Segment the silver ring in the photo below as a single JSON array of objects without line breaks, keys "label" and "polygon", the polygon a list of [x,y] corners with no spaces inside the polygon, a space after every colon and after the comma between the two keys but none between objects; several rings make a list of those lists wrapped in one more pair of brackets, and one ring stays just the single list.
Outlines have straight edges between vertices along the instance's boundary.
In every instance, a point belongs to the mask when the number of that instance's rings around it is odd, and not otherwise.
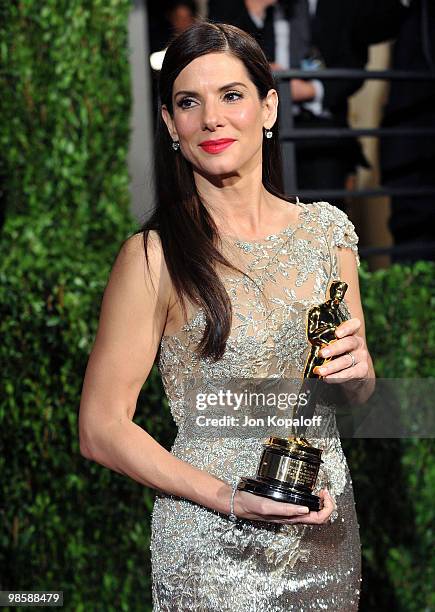
[{"label": "silver ring", "polygon": [[347,367],[351,367],[355,366],[356,362],[355,358],[353,354],[349,352],[347,352],[346,355],[350,356],[351,360],[352,360],[352,364],[349,366]]}]

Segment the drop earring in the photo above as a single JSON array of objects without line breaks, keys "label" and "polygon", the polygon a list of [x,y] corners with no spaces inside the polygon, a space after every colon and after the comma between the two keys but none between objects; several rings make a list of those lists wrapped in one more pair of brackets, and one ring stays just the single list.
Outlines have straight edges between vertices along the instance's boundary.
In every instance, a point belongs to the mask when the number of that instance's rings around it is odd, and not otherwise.
[{"label": "drop earring", "polygon": [[269,130],[265,128],[265,134],[266,138],[270,139],[271,137],[272,139],[273,133],[269,128]]},{"label": "drop earring", "polygon": [[173,141],[172,144],[172,149],[173,147],[174,151],[177,151],[179,149],[180,145],[178,141]]}]

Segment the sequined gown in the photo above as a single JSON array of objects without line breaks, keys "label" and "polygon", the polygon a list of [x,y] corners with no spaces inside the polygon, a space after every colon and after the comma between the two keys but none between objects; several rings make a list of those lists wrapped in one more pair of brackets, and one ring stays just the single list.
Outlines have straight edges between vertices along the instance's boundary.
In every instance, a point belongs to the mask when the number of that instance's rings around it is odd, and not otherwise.
[{"label": "sequined gown", "polygon": [[[153,510],[151,543],[153,611],[268,612],[322,610],[349,612],[358,609],[360,582],[360,541],[351,479],[336,428],[335,416],[331,416],[326,437],[308,440],[323,450],[321,467],[315,493],[326,485],[337,504],[338,517],[322,525],[284,525],[240,519],[235,525],[224,515],[183,498],[158,492]],[[212,440],[198,438],[186,424],[185,381],[195,373],[206,378],[227,377],[259,378],[268,377],[301,378],[308,351],[305,326],[306,314],[311,305],[325,301],[330,284],[340,274],[337,247],[353,249],[358,266],[357,237],[352,224],[344,212],[325,202],[306,204],[299,202],[299,218],[281,232],[251,243],[226,235],[221,248],[231,261],[251,276],[255,284],[239,274],[226,270],[221,276],[231,299],[233,310],[232,328],[223,358],[216,362],[200,358],[193,352],[206,324],[202,309],[191,312],[187,322],[178,333],[162,336],[158,365],[178,433],[171,450],[175,456],[231,484],[243,476],[254,476],[262,449],[261,439],[252,438],[218,437]],[[259,286],[271,297],[265,307]],[[341,308],[350,316],[345,302]]]}]

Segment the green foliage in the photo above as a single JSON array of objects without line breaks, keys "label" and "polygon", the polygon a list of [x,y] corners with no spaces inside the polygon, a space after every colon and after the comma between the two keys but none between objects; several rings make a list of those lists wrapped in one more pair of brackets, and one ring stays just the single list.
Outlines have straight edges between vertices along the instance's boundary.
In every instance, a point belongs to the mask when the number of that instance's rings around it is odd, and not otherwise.
[{"label": "green foliage", "polygon": [[[126,25],[131,4],[125,0],[24,1],[2,5],[0,25],[0,54],[4,68],[0,73],[3,118],[0,127],[0,155],[7,215],[0,246],[0,315],[2,379],[0,393],[1,452],[0,457],[0,589],[63,590],[65,610],[150,610],[149,522],[154,492],[79,455],[77,416],[84,372],[95,334],[102,295],[111,266],[123,240],[137,227],[128,212],[128,180],[126,160],[129,131],[130,92]],[[364,609],[420,611],[434,608],[431,589],[435,573],[432,559],[434,466],[429,441],[352,441],[346,448],[352,470],[364,549]],[[431,315],[434,298],[433,265],[421,263],[372,273],[360,270],[369,345],[380,377],[433,377],[434,325]],[[153,369],[140,395],[135,421],[169,449],[175,432],[157,371]]]},{"label": "green foliage", "polygon": [[[2,374],[0,412],[2,431],[0,515],[0,586],[4,589],[63,589],[66,610],[117,610],[142,609],[149,592],[149,515],[152,501],[150,492],[132,481],[85,461],[78,451],[77,414],[84,371],[95,333],[101,299],[112,262],[121,244],[136,226],[129,213],[128,175],[126,162],[129,134],[130,86],[127,39],[127,19],[132,4],[126,0],[39,2],[28,0],[1,6],[0,33],[2,120],[0,127],[0,153],[3,197],[7,211],[0,249],[0,310]],[[147,384],[148,409],[160,410],[160,384],[154,375]]]},{"label": "green foliage", "polygon": [[[430,439],[394,439],[350,440],[344,439],[342,443],[347,456],[353,480],[363,551],[362,610],[374,611],[395,609],[400,612],[419,612],[435,609],[434,581],[435,565],[433,556],[434,536],[433,531],[434,517],[435,479],[434,442]],[[411,266],[395,265],[387,269],[369,273],[364,266],[359,273],[369,349],[373,358],[377,376],[384,378],[426,378],[435,376],[435,322],[433,316],[435,297],[435,265],[428,262],[419,262]]]},{"label": "green foliage", "polygon": [[370,340],[369,347],[376,356],[376,372],[379,377],[392,378],[435,377],[435,365],[433,360],[435,343],[435,326],[433,318],[433,312],[435,305],[435,277],[431,266],[422,261],[410,266],[394,265],[387,269],[378,271],[372,275],[363,269],[361,273],[361,290],[363,295],[365,315],[368,320]]}]

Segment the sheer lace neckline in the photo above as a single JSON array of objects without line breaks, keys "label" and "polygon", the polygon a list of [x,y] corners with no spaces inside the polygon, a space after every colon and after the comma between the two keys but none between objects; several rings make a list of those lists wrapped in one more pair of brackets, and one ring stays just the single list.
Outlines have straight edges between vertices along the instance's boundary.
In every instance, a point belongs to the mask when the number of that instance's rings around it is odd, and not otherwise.
[{"label": "sheer lace neckline", "polygon": [[299,213],[297,219],[294,221],[289,223],[282,229],[277,232],[267,235],[267,236],[255,239],[245,239],[239,236],[228,234],[221,234],[223,240],[228,241],[235,243],[248,244],[256,244],[271,241],[276,239],[288,233],[288,231],[292,230],[298,227],[301,223],[305,215],[303,214],[307,212],[307,206],[301,202],[297,197],[297,201],[294,203],[299,209]]}]

